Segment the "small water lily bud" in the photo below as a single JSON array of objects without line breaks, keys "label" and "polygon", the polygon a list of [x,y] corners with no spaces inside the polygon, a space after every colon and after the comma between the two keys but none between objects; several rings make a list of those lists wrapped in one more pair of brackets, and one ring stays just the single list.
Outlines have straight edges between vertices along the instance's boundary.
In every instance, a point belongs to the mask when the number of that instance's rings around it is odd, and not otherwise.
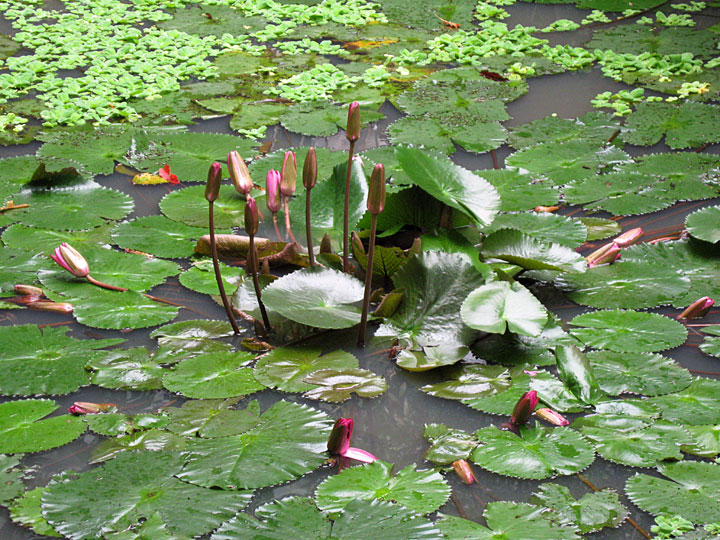
[{"label": "small water lily bud", "polygon": [[245,232],[250,236],[254,236],[258,230],[258,213],[257,204],[254,198],[248,195],[244,211]]},{"label": "small water lily bud", "polygon": [[326,233],[321,240],[319,252],[322,254],[332,254],[332,244],[331,239],[329,233]]},{"label": "small water lily bud", "polygon": [[276,170],[272,169],[268,171],[266,178],[266,194],[267,206],[271,213],[276,214],[281,208],[282,204],[280,194],[280,173]]},{"label": "small water lily bud", "polygon": [[565,417],[553,410],[548,408],[540,408],[535,411],[536,415],[543,420],[555,426],[560,426],[560,427],[569,425],[569,421]]},{"label": "small water lily bud", "polygon": [[625,247],[633,242],[643,236],[643,230],[640,226],[627,231],[615,238],[614,243],[621,247]]},{"label": "small water lily bud", "polygon": [[81,402],[74,402],[72,406],[68,408],[68,412],[75,415],[94,414],[107,411],[116,408],[116,405],[112,403],[103,403]]},{"label": "small water lily bud", "polygon": [[714,304],[714,300],[706,296],[695,301],[682,312],[677,318],[678,320],[702,318],[706,315]]},{"label": "small water lily bud", "polygon": [[357,141],[360,138],[361,126],[360,107],[359,102],[355,101],[350,104],[348,111],[348,115],[346,131],[346,137],[348,141],[353,142]]},{"label": "small water lily bud", "polygon": [[296,189],[297,169],[296,158],[294,152],[288,151],[285,154],[280,175],[280,190],[283,196],[289,197],[293,195]]},{"label": "small water lily bud", "polygon": [[524,425],[529,420],[531,415],[538,404],[539,400],[535,390],[532,390],[525,393],[517,402],[512,413],[510,422],[516,426]]},{"label": "small water lily bud", "polygon": [[332,455],[343,455],[350,447],[350,441],[352,436],[354,421],[350,418],[340,418],[335,422],[327,443],[328,452]]},{"label": "small water lily bud", "polygon": [[15,293],[23,295],[38,296],[42,296],[43,292],[41,288],[29,285],[19,284],[15,284],[14,289]]},{"label": "small water lily bud", "polygon": [[61,303],[49,301],[38,300],[25,304],[30,309],[32,309],[49,312],[64,313],[71,313],[73,310],[73,305],[70,303]]},{"label": "small water lily bud", "polygon": [[471,467],[467,461],[463,459],[459,459],[452,463],[453,468],[464,484],[468,485],[472,484],[477,481],[471,468]]},{"label": "small water lily bud", "polygon": [[604,264],[609,264],[620,258],[620,247],[614,242],[606,244],[586,257],[588,267],[592,268],[592,267]]},{"label": "small water lily bud", "polygon": [[303,184],[306,189],[312,189],[316,183],[318,172],[318,168],[316,154],[314,147],[311,147],[308,152],[305,159],[303,169]]},{"label": "small water lily bud", "polygon": [[85,278],[89,273],[89,266],[85,258],[80,253],[67,243],[63,242],[60,246],[55,249],[54,254],[50,256],[55,262],[76,277]]},{"label": "small water lily bud", "polygon": [[551,213],[556,211],[561,207],[557,206],[537,206],[534,208],[534,212],[539,213]]},{"label": "small water lily bud", "polygon": [[379,214],[383,211],[385,204],[385,199],[386,187],[384,166],[381,164],[377,164],[374,168],[370,179],[367,206],[369,212],[375,215]]},{"label": "small water lily bud", "polygon": [[227,157],[228,168],[232,182],[237,192],[248,195],[254,186],[248,169],[244,161],[237,151],[231,151]]},{"label": "small water lily bud", "polygon": [[213,202],[219,197],[219,191],[222,179],[222,164],[215,162],[209,168],[205,192],[205,197],[208,202]]}]

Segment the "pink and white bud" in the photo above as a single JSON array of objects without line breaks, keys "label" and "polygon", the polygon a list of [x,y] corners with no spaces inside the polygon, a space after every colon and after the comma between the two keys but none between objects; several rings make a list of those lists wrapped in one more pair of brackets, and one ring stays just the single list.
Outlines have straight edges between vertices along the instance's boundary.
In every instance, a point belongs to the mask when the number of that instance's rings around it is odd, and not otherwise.
[{"label": "pink and white bud", "polygon": [[595,266],[614,263],[621,255],[619,246],[614,242],[610,243],[606,244],[586,257],[587,265],[591,268]]},{"label": "pink and white bud", "polygon": [[615,238],[614,243],[621,247],[625,247],[633,242],[643,236],[643,230],[640,226],[627,231]]},{"label": "pink and white bud", "polygon": [[553,410],[548,408],[540,408],[535,411],[536,415],[543,420],[555,426],[566,426],[570,423],[565,417]]},{"label": "pink and white bud", "polygon": [[706,316],[709,311],[714,304],[714,300],[706,296],[695,301],[682,312],[677,318],[678,320],[689,319],[696,319]]},{"label": "pink and white bud", "polygon": [[272,169],[268,171],[266,178],[266,201],[268,209],[274,214],[280,211],[282,204],[280,190],[280,173],[276,170]]},{"label": "pink and white bud", "polygon": [[80,253],[67,243],[63,242],[60,246],[55,249],[54,254],[50,256],[55,262],[76,277],[84,278],[88,276],[89,272],[89,266],[85,258]]}]

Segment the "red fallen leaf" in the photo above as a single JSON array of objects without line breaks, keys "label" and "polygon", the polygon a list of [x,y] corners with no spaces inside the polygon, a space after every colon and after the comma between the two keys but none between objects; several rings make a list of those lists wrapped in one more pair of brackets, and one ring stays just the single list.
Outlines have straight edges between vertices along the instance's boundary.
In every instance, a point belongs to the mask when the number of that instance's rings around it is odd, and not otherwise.
[{"label": "red fallen leaf", "polygon": [[497,73],[486,70],[479,71],[482,76],[488,79],[496,81],[507,82],[509,79]]},{"label": "red fallen leaf", "polygon": [[162,178],[172,184],[179,184],[178,176],[170,172],[170,166],[166,164],[161,168],[159,169],[157,174]]}]

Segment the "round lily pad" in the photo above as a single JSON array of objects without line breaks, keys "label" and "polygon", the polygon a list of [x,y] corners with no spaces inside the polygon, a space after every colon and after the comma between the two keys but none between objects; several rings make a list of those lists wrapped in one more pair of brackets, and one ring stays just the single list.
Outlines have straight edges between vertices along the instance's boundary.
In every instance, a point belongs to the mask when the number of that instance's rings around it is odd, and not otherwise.
[{"label": "round lily pad", "polygon": [[335,403],[341,402],[350,398],[353,393],[361,397],[368,398],[376,397],[383,393],[387,390],[387,383],[385,379],[367,370],[355,368],[348,368],[344,369],[324,369],[316,371],[305,377],[304,381],[316,386],[304,393],[304,397]]},{"label": "round lily pad", "polygon": [[[163,214],[171,220],[178,221],[192,227],[208,227],[208,203],[204,196],[205,186],[192,186],[174,191],[165,196],[160,202],[160,208]],[[227,228],[235,226],[244,227],[244,213],[245,199],[239,195],[232,185],[221,185],[218,199],[214,202],[214,219],[216,228]]]},{"label": "round lily pad", "polygon": [[720,242],[720,206],[710,206],[694,212],[688,215],[685,222],[686,227],[689,233],[694,237],[708,242],[715,243]]},{"label": "round lily pad", "polygon": [[141,251],[160,257],[170,258],[191,257],[194,253],[193,248],[198,239],[208,232],[207,228],[189,226],[169,219],[160,215],[155,215],[137,218],[120,224],[114,229],[112,234],[114,242],[122,248]]},{"label": "round lily pad", "polygon": [[511,381],[508,370],[502,366],[476,365],[469,365],[454,369],[451,373],[452,379],[446,382],[439,383],[423,386],[421,390],[436,397],[461,400],[488,397],[499,393],[510,387]]},{"label": "round lily pad", "polygon": [[30,399],[0,403],[0,452],[9,454],[35,452],[46,450],[67,444],[75,439],[86,430],[85,423],[78,417],[67,415],[57,416],[43,420],[43,418],[56,410],[58,406],[54,401],[48,400]]}]

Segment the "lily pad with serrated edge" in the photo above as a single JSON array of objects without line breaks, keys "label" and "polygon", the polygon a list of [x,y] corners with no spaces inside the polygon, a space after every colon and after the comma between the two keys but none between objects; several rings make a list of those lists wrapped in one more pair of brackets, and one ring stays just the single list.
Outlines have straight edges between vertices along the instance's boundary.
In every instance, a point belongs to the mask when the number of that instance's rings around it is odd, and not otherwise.
[{"label": "lily pad with serrated edge", "polygon": [[387,383],[384,378],[368,370],[355,368],[347,368],[343,369],[323,369],[313,372],[305,377],[303,381],[316,386],[302,395],[307,398],[320,400],[333,403],[337,403],[347,400],[354,394],[364,398],[371,398],[379,396],[387,390]]},{"label": "lily pad with serrated edge", "polygon": [[591,465],[595,458],[595,453],[590,444],[580,435],[569,428],[547,428],[538,425],[534,427],[520,426],[520,436],[508,431],[502,431],[494,426],[481,429],[474,434],[480,442],[471,455],[472,461],[483,468],[499,474],[518,478],[535,479],[549,478],[558,475],[570,475],[581,471]]},{"label": "lily pad with serrated edge", "polygon": [[22,455],[10,456],[0,454],[0,504],[5,504],[19,496],[24,492],[25,488],[23,480],[30,476],[31,471],[27,470],[20,465]]},{"label": "lily pad with serrated edge", "polygon": [[169,390],[191,398],[224,398],[248,395],[266,387],[254,379],[252,369],[246,365],[254,359],[254,354],[246,352],[228,352],[203,354],[181,361],[172,371],[165,374],[163,378],[163,386]]},{"label": "lily pad with serrated edge", "polygon": [[171,364],[190,357],[205,353],[232,350],[232,345],[218,339],[233,336],[233,329],[227,321],[201,319],[183,321],[166,325],[155,330],[150,334],[150,338],[156,338],[158,342],[158,350],[154,356],[154,361]]},{"label": "lily pad with serrated edge", "polygon": [[30,529],[37,534],[46,536],[57,537],[62,536],[51,527],[42,515],[41,506],[41,497],[45,490],[45,487],[37,487],[28,491],[21,496],[12,501],[9,507],[10,517],[14,523]]},{"label": "lily pad with serrated edge", "polygon": [[587,228],[588,234],[587,241],[591,241],[603,239],[613,236],[620,233],[621,229],[620,225],[615,221],[609,219],[590,217],[581,217],[577,219],[582,222]]},{"label": "lily pad with serrated edge", "polygon": [[466,357],[469,352],[469,348],[461,344],[450,342],[448,343],[442,343],[435,346],[428,346],[416,347],[412,346],[399,350],[394,357],[397,366],[409,371],[425,371],[444,366],[453,365]]},{"label": "lily pad with serrated edge", "polygon": [[442,424],[426,424],[424,429],[423,436],[430,444],[424,455],[424,459],[438,465],[448,465],[459,459],[467,459],[477,443],[473,436],[461,430],[455,429]]},{"label": "lily pad with serrated edge", "polygon": [[498,215],[489,227],[485,228],[483,232],[489,234],[501,229],[514,229],[519,230],[544,242],[561,244],[573,248],[580,246],[587,240],[587,229],[581,220],[551,213],[534,213],[507,213]]},{"label": "lily pad with serrated edge", "polygon": [[556,204],[560,196],[559,191],[546,180],[517,170],[507,169],[489,169],[474,172],[492,184],[500,195],[501,202],[500,211],[505,212],[514,212],[530,210],[538,206],[550,206]]},{"label": "lily pad with serrated edge", "polygon": [[[205,186],[191,186],[171,192],[160,201],[160,209],[164,215],[172,220],[177,221],[193,227],[208,227],[208,203],[204,196]],[[214,217],[215,225],[218,229],[236,226],[244,227],[244,215],[245,199],[239,195],[231,185],[221,185],[218,199],[214,203]]]},{"label": "lily pad with serrated edge", "polygon": [[516,403],[522,396],[526,392],[530,390],[530,375],[526,374],[523,369],[513,368],[512,372],[512,385],[504,391],[485,397],[468,398],[461,402],[471,408],[490,414],[509,416],[512,412]]},{"label": "lily pad with serrated edge", "polygon": [[101,387],[123,390],[135,390],[142,391],[158,389],[162,388],[162,377],[165,370],[156,362],[151,359],[146,348],[139,347],[132,349],[120,349],[109,352],[96,359],[92,359],[87,362],[86,368],[92,371],[91,378],[92,383]]},{"label": "lily pad with serrated edge", "polygon": [[686,217],[685,224],[688,232],[694,237],[708,242],[715,243],[720,242],[720,206],[713,206],[698,210],[690,214]]},{"label": "lily pad with serrated edge", "polygon": [[352,500],[376,500],[396,502],[413,511],[423,514],[427,514],[436,510],[449,498],[451,490],[441,475],[436,471],[431,470],[419,471],[415,470],[415,465],[408,466],[392,475],[393,465],[380,461],[375,462],[347,469],[321,483],[316,492],[317,505],[322,511],[332,513],[341,512]]},{"label": "lily pad with serrated edge", "polygon": [[[164,324],[175,318],[179,308],[168,304],[155,301],[138,292],[132,291],[122,292],[99,290],[91,297],[70,300],[75,302],[73,314],[78,322],[92,327],[107,329],[142,328]],[[56,301],[64,301],[62,296],[53,295]]]},{"label": "lily pad with serrated edge", "polygon": [[260,422],[260,406],[256,400],[251,401],[244,409],[238,410],[232,408],[241,398],[193,400],[186,401],[181,407],[169,407],[164,410],[170,422],[165,429],[184,437],[191,437],[196,436],[204,438],[224,437],[243,433],[257,426]]},{"label": "lily pad with serrated edge", "polygon": [[264,412],[258,425],[242,434],[212,439],[190,441],[183,453],[186,465],[176,476],[185,482],[206,487],[220,487],[224,489],[239,489],[270,486],[290,481],[311,471],[322,464],[327,457],[326,446],[332,421],[325,414],[306,406],[280,401]]},{"label": "lily pad with serrated edge", "polygon": [[132,424],[129,416],[121,413],[103,413],[99,414],[88,414],[81,417],[87,424],[90,430],[101,435],[110,436],[114,437],[128,433],[132,431]]},{"label": "lily pad with serrated edge", "polygon": [[572,272],[584,272],[586,268],[586,263],[583,257],[570,248],[560,244],[543,242],[518,230],[510,229],[500,229],[487,236],[482,244],[481,251],[485,257],[497,258],[522,267],[529,270],[548,270]]},{"label": "lily pad with serrated edge", "polygon": [[696,378],[688,387],[678,392],[652,398],[649,401],[660,409],[665,419],[684,424],[692,425],[715,424],[720,423],[720,381],[704,378]]},{"label": "lily pad with serrated edge", "polygon": [[121,436],[102,440],[91,452],[89,463],[93,464],[108,461],[123,453],[138,452],[178,452],[186,446],[188,440],[163,429],[151,429],[143,431],[138,431]]},{"label": "lily pad with serrated edge", "polygon": [[103,225],[91,229],[76,231],[60,231],[49,229],[43,229],[16,224],[7,228],[2,236],[3,244],[9,248],[28,251],[34,253],[42,253],[48,256],[53,253],[54,249],[65,241],[82,253],[89,248],[101,244],[110,244],[110,238],[111,224]]},{"label": "lily pad with serrated edge", "polygon": [[473,365],[467,365],[451,370],[451,380],[444,382],[423,386],[421,390],[433,396],[448,399],[462,400],[492,396],[508,389],[512,384],[508,370],[501,366]]},{"label": "lily pad with serrated edge", "polygon": [[[203,294],[220,295],[212,261],[211,259],[203,259],[193,262],[193,266],[188,270],[180,274],[179,279],[182,286]],[[239,267],[232,267],[223,263],[219,263],[220,271],[225,291],[228,296],[234,294],[240,282],[245,275],[245,271]]]},{"label": "lily pad with serrated edge", "polygon": [[62,446],[74,440],[85,431],[85,425],[80,418],[68,415],[57,416],[50,418],[42,419],[58,408],[57,404],[50,400],[30,399],[0,403],[0,453],[8,454],[37,452]]},{"label": "lily pad with serrated edge", "polygon": [[131,132],[118,130],[116,134],[111,134],[100,132],[88,132],[86,136],[68,138],[46,143],[39,148],[36,155],[41,158],[49,157],[68,158],[81,163],[90,173],[108,175],[114,173],[115,161],[122,161],[132,142],[133,136]]},{"label": "lily pad with serrated edge", "polygon": [[546,371],[540,371],[530,377],[529,384],[529,389],[536,391],[540,400],[554,410],[561,412],[580,412],[589,405],[572,393],[567,385]]},{"label": "lily pad with serrated edge", "polygon": [[637,474],[627,480],[625,487],[626,494],[631,501],[643,510],[655,515],[664,514],[679,514],[696,523],[708,523],[720,521],[720,466],[713,463],[690,461],[682,461],[675,463],[658,463],[657,468],[666,478]]},{"label": "lily pad with serrated edge", "polygon": [[[160,452],[126,452],[101,467],[82,473],[71,473],[49,483],[42,497],[43,515],[58,532],[72,538],[89,538],[98,537],[112,531],[121,531],[152,516],[155,512],[159,512],[167,528],[175,535],[190,537],[210,532],[249,503],[253,492],[210,490],[180,481],[174,476],[182,468],[182,461],[176,454]],[[96,500],[104,500],[102,505],[96,504]]]},{"label": "lily pad with serrated edge", "polygon": [[720,325],[706,327],[701,331],[705,334],[709,334],[709,336],[705,337],[703,343],[698,347],[705,353],[713,356],[720,357]]},{"label": "lily pad with serrated edge", "polygon": [[42,255],[24,251],[19,249],[4,248],[0,250],[0,292],[9,292],[13,291],[14,284],[34,284],[37,280],[37,272],[42,269],[50,269],[54,264]]},{"label": "lily pad with serrated edge", "polygon": [[695,426],[685,425],[684,429],[690,434],[691,440],[681,447],[682,451],[694,455],[706,458],[715,458],[720,452],[720,425],[699,425]]},{"label": "lily pad with serrated edge", "polygon": [[571,329],[571,334],[587,345],[595,348],[627,353],[642,352],[657,352],[679,346],[686,340],[687,331],[683,325],[671,319],[658,314],[625,310],[607,310],[587,313],[577,316],[568,323],[576,328]]},{"label": "lily pad with serrated edge", "polygon": [[692,381],[692,375],[684,368],[671,359],[658,354],[650,353],[640,353],[630,354],[607,351],[594,351],[587,354],[598,382],[602,390],[612,395],[619,395],[624,393],[639,394],[647,396],[655,396],[680,391],[689,386]]},{"label": "lily pad with serrated edge", "polygon": [[550,142],[560,142],[574,140],[602,143],[606,142],[620,126],[618,120],[608,113],[592,111],[576,119],[568,119],[555,116],[548,116],[510,129],[509,143],[512,147],[519,149]]},{"label": "lily pad with serrated edge", "polygon": [[[120,224],[113,230],[112,236],[114,243],[123,248],[149,253],[158,257],[173,258],[191,257],[194,253],[193,249],[197,240],[207,232],[207,228],[193,227],[169,219],[160,215],[155,215],[137,218]],[[219,235],[222,231],[216,231]]]}]

